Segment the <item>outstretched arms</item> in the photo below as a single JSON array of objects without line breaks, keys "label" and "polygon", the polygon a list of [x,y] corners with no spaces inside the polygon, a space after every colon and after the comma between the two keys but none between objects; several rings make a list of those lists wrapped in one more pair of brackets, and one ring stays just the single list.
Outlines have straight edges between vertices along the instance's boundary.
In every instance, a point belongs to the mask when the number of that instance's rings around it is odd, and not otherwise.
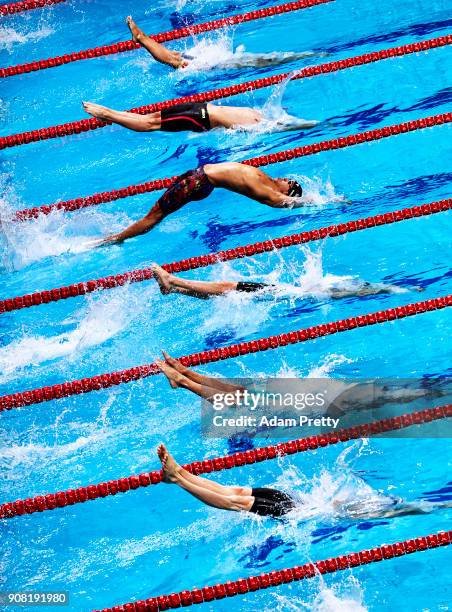
[{"label": "outstretched arms", "polygon": [[141,219],[132,224],[124,230],[116,234],[111,235],[101,240],[98,246],[116,243],[121,243],[126,240],[148,232],[163,219],[165,215],[161,209],[158,203]]}]

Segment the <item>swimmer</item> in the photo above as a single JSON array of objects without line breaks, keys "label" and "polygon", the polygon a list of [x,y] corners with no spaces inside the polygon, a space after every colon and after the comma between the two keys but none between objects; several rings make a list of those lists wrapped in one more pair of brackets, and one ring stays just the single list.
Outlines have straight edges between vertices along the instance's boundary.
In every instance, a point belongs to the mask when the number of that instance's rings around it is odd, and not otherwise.
[{"label": "swimmer", "polygon": [[[174,293],[182,294],[200,299],[207,299],[233,292],[246,293],[254,293],[258,292],[273,293],[278,292],[278,285],[259,282],[243,281],[234,282],[228,281],[194,281],[181,278],[169,273],[157,264],[153,264],[152,268],[157,282],[163,295]],[[333,287],[329,288],[324,292],[332,299],[396,293],[401,289],[394,285],[374,284],[365,282],[353,289],[344,289]],[[413,290],[422,291],[422,287],[413,287]]]},{"label": "swimmer", "polygon": [[185,366],[178,360],[172,357],[167,352],[162,351],[164,360],[156,360],[157,364],[166,377],[172,389],[180,388],[184,388],[209,401],[210,401],[215,394],[222,393],[235,393],[238,391],[243,392],[246,387],[239,385],[230,383],[215,377],[210,377],[199,373]]},{"label": "swimmer", "polygon": [[[171,51],[151,37],[145,34],[137,25],[131,16],[127,16],[126,21],[132,35],[132,40],[140,45],[150,53],[155,60],[161,63],[166,64],[175,69],[186,69],[194,58],[186,54],[182,54],[176,51]],[[279,65],[305,58],[315,56],[326,56],[326,53],[316,53],[312,51],[307,51],[298,53],[283,53],[243,54],[216,65],[215,68],[221,67],[228,68],[253,67],[265,67]]]},{"label": "swimmer", "polygon": [[[385,406],[406,404],[423,399],[430,402],[435,399],[445,397],[450,398],[450,386],[439,380],[426,388],[422,384],[418,386],[401,381],[396,384],[379,384],[378,381],[365,380],[358,383],[336,383],[334,387],[334,397],[315,415],[320,416],[340,417],[366,410],[378,411]],[[243,397],[245,391],[253,397],[254,391],[254,386],[251,382],[247,382],[247,386],[212,376],[205,375],[185,366],[178,360],[172,357],[167,352],[162,351],[164,359],[155,361],[173,389],[185,389],[212,403],[216,400],[214,395],[227,393],[238,398]],[[281,392],[280,386],[275,387],[266,383],[265,388],[266,393]],[[305,379],[304,387],[312,392],[312,388]],[[248,432],[250,436],[260,432],[259,428]],[[260,394],[262,390],[258,384]]]},{"label": "swimmer", "polygon": [[[254,488],[246,486],[225,486],[206,478],[194,475],[177,463],[164,445],[160,443],[157,453],[162,465],[163,481],[169,484],[176,484],[206,505],[223,510],[245,512],[267,517],[280,518],[288,514],[300,504],[288,494],[280,490],[271,488]],[[348,505],[344,500],[333,500],[333,505],[337,513],[344,518],[355,520],[364,520],[384,518],[394,518],[404,516],[428,514],[435,510],[452,507],[452,502],[437,503],[425,502],[406,502],[401,499],[389,496],[380,499],[380,503],[372,505],[372,500],[364,499]]]},{"label": "swimmer", "polygon": [[278,132],[293,131],[314,128],[320,121],[303,119],[289,116],[287,120],[269,121],[260,111],[248,107],[220,106],[205,102],[177,104],[161,110],[146,114],[141,114],[125,111],[119,111],[91,102],[82,102],[83,107],[86,112],[94,117],[107,122],[112,122],[137,132],[145,132],[160,131],[173,132],[190,131],[199,133],[208,131],[215,128],[234,129],[252,129],[258,125],[265,131]]},{"label": "swimmer", "polygon": [[[161,110],[143,115],[125,111],[117,111],[101,105],[89,102],[83,102],[83,107],[86,112],[94,117],[104,121],[115,123],[134,131],[141,132],[163,131],[172,132],[188,131],[199,132],[205,132],[215,128],[243,128],[256,125],[264,121],[264,116],[258,111],[249,107],[217,106],[210,103],[193,103],[177,104]],[[318,123],[308,121],[304,124],[302,123],[295,129],[300,129],[304,127],[312,127]],[[287,129],[286,125],[280,127]]]},{"label": "swimmer", "polygon": [[164,445],[160,444],[157,451],[158,456],[162,464],[164,482],[171,484],[176,484],[207,505],[224,510],[249,512],[261,516],[269,516],[275,518],[279,518],[287,514],[295,507],[295,503],[289,495],[279,490],[267,488],[256,488],[237,486],[225,486],[208,479],[193,475],[177,463]]},{"label": "swimmer", "polygon": [[191,201],[199,201],[208,197],[215,188],[223,188],[242,195],[266,205],[276,208],[292,208],[302,206],[309,200],[302,198],[302,187],[296,180],[285,178],[272,178],[259,169],[248,165],[234,162],[227,162],[215,164],[208,164],[187,172],[179,176],[144,217],[119,233],[111,235],[97,242],[96,246],[114,243],[121,243],[126,240],[148,232],[170,214],[178,210]]}]

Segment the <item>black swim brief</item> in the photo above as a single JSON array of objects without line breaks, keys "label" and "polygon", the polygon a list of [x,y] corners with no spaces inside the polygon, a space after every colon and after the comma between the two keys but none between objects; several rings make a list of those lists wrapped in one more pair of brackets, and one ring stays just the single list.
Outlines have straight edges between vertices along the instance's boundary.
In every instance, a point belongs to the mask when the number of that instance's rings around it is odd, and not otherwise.
[{"label": "black swim brief", "polygon": [[190,201],[199,201],[209,196],[214,189],[207,176],[204,171],[203,166],[196,169],[188,171],[181,175],[176,180],[161,197],[157,203],[164,214],[166,215],[174,212]]},{"label": "black swim brief", "polygon": [[246,282],[238,281],[236,290],[240,292],[254,292],[268,288],[274,287],[273,286],[265,283],[251,282]]},{"label": "black swim brief", "polygon": [[278,518],[290,512],[295,506],[295,502],[290,496],[283,492],[278,490],[267,488],[253,488],[251,494],[255,499],[250,511],[260,516],[270,516],[276,518]]},{"label": "black swim brief", "polygon": [[211,129],[210,119],[207,107],[207,103],[188,103],[184,104],[180,104],[161,110],[161,130],[171,132],[187,131],[202,132],[207,131]]}]

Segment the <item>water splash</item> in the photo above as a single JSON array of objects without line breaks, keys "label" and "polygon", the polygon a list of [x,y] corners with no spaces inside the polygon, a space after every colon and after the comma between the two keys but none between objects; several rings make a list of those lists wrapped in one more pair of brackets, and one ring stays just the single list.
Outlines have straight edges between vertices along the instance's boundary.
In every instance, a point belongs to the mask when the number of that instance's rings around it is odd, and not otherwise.
[{"label": "water splash", "polygon": [[315,612],[367,612],[368,609],[364,602],[364,594],[361,586],[357,579],[350,575],[345,579],[329,588],[322,576],[320,579],[320,591],[312,603],[312,610]]},{"label": "water splash", "polygon": [[[62,358],[69,358],[73,359],[88,349],[104,343],[121,332],[148,307],[148,299],[143,299],[143,295],[130,291],[127,286],[115,291],[113,296],[90,297],[86,306],[74,317],[77,322],[75,327],[69,331],[54,336],[30,335],[25,335],[5,346],[0,347],[0,384],[16,377],[24,369]],[[66,325],[73,322],[67,320]]]},{"label": "water splash", "polygon": [[319,575],[316,579],[316,586],[314,595],[309,599],[302,595],[283,595],[277,592],[267,594],[275,601],[271,607],[279,612],[298,612],[303,609],[309,612],[367,612],[368,608],[365,606],[363,589],[357,579],[353,576],[347,574],[346,578],[341,576],[333,586],[328,587],[323,577]]},{"label": "water splash", "polygon": [[316,379],[317,378],[325,378],[329,375],[339,366],[343,364],[350,364],[354,361],[344,355],[340,355],[332,353],[326,356],[318,365],[313,367],[308,373],[307,377]]},{"label": "water splash", "polygon": [[[296,263],[286,262],[281,253],[274,254],[279,260],[271,266],[271,271],[264,275],[256,275],[257,262],[250,258],[246,262],[242,262],[242,266],[247,266],[249,270],[248,278],[239,273],[226,262],[210,273],[210,280],[221,281],[242,281],[247,280],[258,281],[262,280],[273,287],[256,293],[234,292],[210,300],[210,311],[204,320],[202,331],[207,334],[223,328],[228,320],[228,328],[236,334],[245,336],[258,330],[263,323],[268,320],[274,307],[282,300],[288,300],[291,305],[301,299],[311,299],[322,300],[340,296],[358,294],[364,290],[369,291],[373,288],[378,291],[402,292],[406,290],[391,285],[377,284],[370,285],[365,281],[350,275],[336,275],[324,271],[321,247],[316,250],[302,245],[301,252],[304,257],[300,270],[297,257]],[[314,377],[321,377],[342,363],[349,363],[346,357],[339,355],[331,355],[326,362],[313,368],[310,374]],[[291,276],[292,282],[287,282],[287,276]]]},{"label": "water splash", "polygon": [[183,54],[189,61],[189,65],[183,70],[177,72],[177,78],[182,79],[188,76],[208,70],[222,70],[251,67],[258,68],[281,65],[316,55],[313,51],[295,52],[284,52],[252,53],[246,51],[245,45],[241,44],[234,48],[234,28],[225,31],[213,33],[201,39],[194,37],[192,47],[186,42]]},{"label": "water splash", "polygon": [[23,44],[29,42],[35,42],[44,38],[45,38],[54,33],[54,30],[47,26],[42,26],[40,29],[26,33],[19,32],[9,27],[0,27],[0,50],[4,50],[11,52],[16,45]]},{"label": "water splash", "polygon": [[19,270],[48,257],[54,257],[66,254],[73,254],[82,253],[93,248],[99,236],[104,236],[130,223],[128,217],[122,213],[114,215],[98,211],[81,211],[75,215],[68,215],[61,211],[56,210],[49,215],[42,215],[31,221],[18,223],[14,221],[14,213],[9,202],[4,199],[0,201],[0,227],[1,231],[0,250],[0,258],[1,264],[6,270],[11,271]]},{"label": "water splash", "polygon": [[[336,275],[324,271],[322,247],[316,249],[302,245],[301,250],[304,256],[301,273],[297,276],[297,270],[293,266],[291,271],[294,278],[293,284],[278,283],[278,293],[282,296],[320,299],[346,297],[350,296],[383,292],[392,293],[405,293],[407,289],[382,283],[371,283],[356,276],[348,275]],[[320,194],[318,201],[320,203],[323,198]]]},{"label": "water splash", "polygon": [[[221,296],[211,300],[210,311],[205,318],[202,327],[202,333],[210,334],[225,327],[226,320],[228,330],[235,335],[246,336],[255,332],[268,320],[273,304],[272,299],[264,300],[253,300],[253,294],[244,292],[231,292],[225,296]],[[223,280],[236,281],[240,280],[240,276],[227,262],[220,268],[210,273],[215,276],[215,280]]]},{"label": "water splash", "polygon": [[347,521],[353,521],[379,517],[387,510],[394,506],[396,498],[377,491],[360,476],[354,472],[354,465],[362,455],[368,453],[366,440],[360,440],[342,450],[331,469],[323,468],[316,474],[307,476],[294,465],[285,465],[276,483],[276,487],[289,492],[297,502],[296,508],[288,515],[288,520],[294,524],[307,521],[312,521],[331,524]]}]

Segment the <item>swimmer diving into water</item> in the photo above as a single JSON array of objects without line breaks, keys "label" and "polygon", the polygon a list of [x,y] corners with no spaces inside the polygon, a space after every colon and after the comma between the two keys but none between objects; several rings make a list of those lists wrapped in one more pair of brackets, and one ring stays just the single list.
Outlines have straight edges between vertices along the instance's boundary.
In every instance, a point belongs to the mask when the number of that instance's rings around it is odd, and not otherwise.
[{"label": "swimmer diving into water", "polygon": [[[258,111],[248,107],[218,106],[208,103],[196,103],[178,104],[158,111],[143,115],[125,111],[117,111],[101,105],[89,102],[83,102],[84,110],[89,114],[103,121],[110,121],[137,132],[163,131],[172,132],[188,131],[199,132],[205,132],[215,128],[240,128],[259,124],[263,119],[263,115]],[[306,122],[304,127],[312,127],[319,122]]]},{"label": "swimmer diving into water", "polygon": [[[157,282],[163,295],[177,293],[201,299],[206,299],[234,292],[251,293],[259,292],[274,293],[278,292],[278,285],[259,282],[241,281],[237,282],[225,281],[196,281],[184,279],[171,274],[158,265],[153,263],[152,268]],[[396,293],[400,291],[399,287],[395,285],[374,284],[367,282],[363,282],[355,288],[345,288],[331,287],[324,291],[330,298],[337,299],[351,297]],[[422,291],[422,287],[413,287],[412,290]]]},{"label": "swimmer diving into water", "polygon": [[296,180],[285,178],[272,178],[259,169],[248,165],[234,162],[227,162],[215,164],[208,164],[187,172],[179,176],[144,217],[119,233],[111,235],[95,243],[96,246],[114,243],[120,243],[128,239],[148,232],[170,214],[178,210],[190,201],[199,201],[208,197],[215,188],[223,188],[242,195],[266,205],[276,208],[292,208],[302,206],[308,201],[302,198],[302,187]]},{"label": "swimmer diving into water", "polygon": [[[248,107],[220,106],[209,103],[195,103],[179,104],[154,112],[143,115],[125,111],[119,111],[91,102],[83,102],[84,111],[98,119],[115,123],[134,131],[141,132],[163,131],[172,132],[188,131],[199,132],[205,132],[215,128],[234,129],[246,128],[260,124],[266,121],[265,116],[257,110]],[[175,68],[184,68],[189,64],[180,53],[171,51],[143,33],[129,16],[128,21],[134,40],[146,48],[157,61],[167,64]],[[290,121],[281,121],[271,122],[271,131],[277,131],[298,130],[312,128],[320,122],[290,117]]]},{"label": "swimmer diving into water", "polygon": [[[296,502],[294,498],[282,491],[270,488],[253,488],[246,486],[224,486],[209,479],[194,475],[178,464],[163,444],[159,444],[157,453],[162,465],[164,483],[177,485],[205,504],[209,506],[223,510],[248,512],[261,516],[280,518],[294,510],[300,502]],[[383,518],[393,518],[401,516],[427,514],[435,510],[452,506],[452,502],[447,502],[440,504],[434,504],[427,502],[408,502],[388,495],[377,507],[367,504],[365,499],[351,504],[345,504],[339,499],[333,501],[333,505],[339,513],[346,518],[361,520]]]},{"label": "swimmer diving into water", "polygon": [[177,104],[161,110],[143,115],[126,111],[119,111],[91,102],[83,102],[83,108],[87,113],[100,120],[115,123],[134,131],[141,132],[163,131],[172,132],[190,131],[199,133],[208,131],[215,128],[234,129],[247,128],[261,124],[268,127],[270,131],[284,131],[308,129],[318,125],[319,121],[301,119],[290,116],[288,121],[268,121],[260,111],[248,107],[220,106],[205,102]]},{"label": "swimmer diving into water", "polygon": [[[134,21],[131,16],[127,16],[126,21],[132,35],[132,40],[140,45],[150,53],[155,60],[161,63],[166,64],[175,69],[186,69],[190,64],[191,56],[170,50],[147,35],[140,29]],[[243,67],[262,67],[278,65],[317,55],[322,56],[328,55],[325,53],[317,53],[310,51],[306,52],[277,54],[278,53],[252,54],[245,54],[231,60],[220,63],[218,67],[234,67],[238,68]]]}]

